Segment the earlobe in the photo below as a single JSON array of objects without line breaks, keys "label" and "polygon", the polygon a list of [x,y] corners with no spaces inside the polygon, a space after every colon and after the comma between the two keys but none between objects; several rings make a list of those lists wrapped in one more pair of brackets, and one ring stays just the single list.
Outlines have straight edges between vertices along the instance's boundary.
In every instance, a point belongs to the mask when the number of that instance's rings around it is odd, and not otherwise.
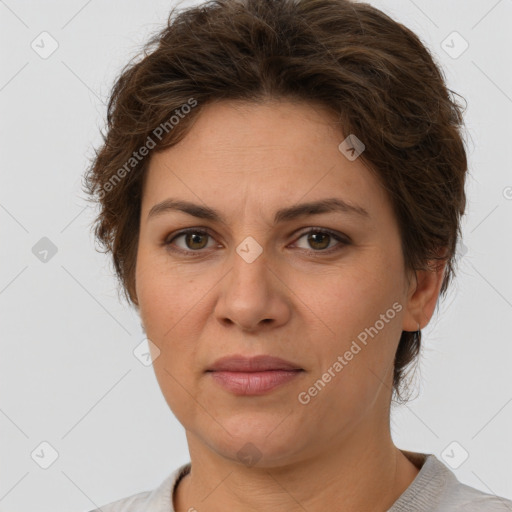
[{"label": "earlobe", "polygon": [[446,261],[441,261],[437,260],[432,262],[431,270],[419,270],[414,272],[414,278],[411,282],[402,326],[402,331],[414,332],[423,328],[428,324],[434,312],[438,299],[443,280],[446,267]]}]

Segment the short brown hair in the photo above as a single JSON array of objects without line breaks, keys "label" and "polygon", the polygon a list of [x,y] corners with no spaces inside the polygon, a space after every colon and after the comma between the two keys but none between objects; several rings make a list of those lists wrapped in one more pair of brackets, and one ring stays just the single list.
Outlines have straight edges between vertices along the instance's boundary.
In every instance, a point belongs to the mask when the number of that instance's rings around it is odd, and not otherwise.
[{"label": "short brown hair", "polygon": [[[128,301],[138,306],[135,290],[135,273],[143,179],[151,156],[136,159],[132,156],[151,139],[156,151],[172,146],[185,136],[204,105],[214,101],[237,100],[260,102],[269,99],[286,99],[325,106],[336,117],[344,134],[355,134],[366,146],[361,158],[388,192],[400,230],[404,260],[408,270],[430,269],[432,260],[447,262],[441,290],[443,296],[453,275],[457,242],[460,235],[460,218],[464,214],[466,199],[464,188],[467,159],[462,137],[463,111],[446,85],[444,75],[429,51],[412,31],[369,4],[344,0],[212,0],[184,10],[172,9],[166,26],[145,44],[143,59],[130,61],[123,69],[113,87],[108,105],[106,133],[85,176],[85,190],[101,208],[95,223],[95,236],[106,251],[112,253],[115,271]],[[394,360],[393,389],[400,400],[404,374],[419,353],[422,332],[403,331]],[[191,103],[191,99],[197,104],[174,124],[169,122],[170,116]],[[160,138],[154,136],[156,127],[168,127]]]}]

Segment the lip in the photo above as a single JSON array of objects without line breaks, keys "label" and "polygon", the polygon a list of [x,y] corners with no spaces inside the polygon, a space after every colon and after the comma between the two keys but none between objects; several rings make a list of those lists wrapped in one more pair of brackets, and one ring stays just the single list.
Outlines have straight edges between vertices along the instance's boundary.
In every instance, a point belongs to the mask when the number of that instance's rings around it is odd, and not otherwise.
[{"label": "lip", "polygon": [[277,357],[266,355],[260,355],[251,357],[247,357],[237,354],[220,358],[210,367],[205,371],[210,372],[228,371],[226,372],[260,372],[282,370],[303,370],[300,366],[284,359]]},{"label": "lip", "polygon": [[301,370],[269,370],[260,372],[240,372],[218,371],[210,372],[212,379],[223,388],[233,394],[241,396],[248,396],[261,395],[269,392],[287,383],[296,378],[304,372]]},{"label": "lip", "polygon": [[233,394],[241,396],[252,396],[265,394],[291,381],[304,372],[298,365],[280,358],[266,355],[247,357],[239,355],[234,355],[220,358],[205,372],[211,375],[212,379],[223,388]]}]

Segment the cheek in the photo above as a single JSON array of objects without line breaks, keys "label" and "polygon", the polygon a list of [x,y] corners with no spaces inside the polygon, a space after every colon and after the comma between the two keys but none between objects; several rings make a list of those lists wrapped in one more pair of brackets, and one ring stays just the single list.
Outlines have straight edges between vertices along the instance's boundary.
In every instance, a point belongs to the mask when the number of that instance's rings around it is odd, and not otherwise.
[{"label": "cheek", "polygon": [[329,336],[322,348],[321,374],[313,375],[309,385],[314,385],[318,378],[325,382],[329,381],[324,390],[319,393],[322,398],[311,401],[316,414],[327,422],[337,423],[334,417],[361,418],[381,394],[386,395],[391,392],[394,356],[401,331],[400,312],[402,307],[391,286],[369,286],[370,280],[365,281],[365,286],[355,274],[349,282],[350,287],[345,286],[348,280],[340,282],[336,293],[332,294],[323,311],[329,312],[327,317],[321,316],[337,336]]},{"label": "cheek", "polygon": [[[162,266],[165,262],[159,261],[141,251],[136,270],[136,284],[140,315],[146,331],[147,338],[154,344],[153,352],[153,369],[165,400],[180,422],[185,425],[190,424],[197,411],[197,405],[194,399],[196,391],[193,384],[194,374],[193,370],[197,347],[192,338],[197,319],[195,306],[200,297],[196,297],[189,279],[185,278],[175,271],[170,271]],[[186,293],[179,292],[186,289]]]},{"label": "cheek", "polygon": [[172,336],[172,331],[174,327],[199,300],[195,293],[190,279],[179,270],[169,265],[169,259],[165,257],[165,251],[148,249],[141,247],[138,254],[136,270],[136,290],[139,303],[139,310],[149,338],[151,334],[157,343],[162,343]]},{"label": "cheek", "polygon": [[330,285],[330,291],[323,311],[330,311],[330,321],[335,322],[344,333],[353,336],[357,335],[361,330],[374,324],[395,302],[401,300],[393,269],[389,267],[381,272],[375,264],[363,264],[358,267],[352,267],[349,271],[340,273],[339,277]]},{"label": "cheek", "polygon": [[155,361],[155,371],[160,372],[165,379],[165,370],[176,376],[180,382],[191,378],[190,373],[197,358],[198,342],[205,313],[204,304],[205,286],[198,286],[198,280],[178,269],[169,265],[169,260],[148,251],[141,250],[136,269],[137,282],[137,294],[139,302],[139,312],[148,337],[161,353]]},{"label": "cheek", "polygon": [[400,292],[402,282],[400,261],[380,257],[361,259],[360,264],[351,266],[349,271],[339,273],[339,277],[333,280],[323,305],[324,321],[336,334],[335,341],[329,345],[329,356],[331,363],[335,361],[338,355],[345,356],[347,363],[343,370],[345,377],[355,380],[365,379],[370,376],[369,369],[382,378],[392,363],[401,332],[401,317],[404,307],[403,298]]}]

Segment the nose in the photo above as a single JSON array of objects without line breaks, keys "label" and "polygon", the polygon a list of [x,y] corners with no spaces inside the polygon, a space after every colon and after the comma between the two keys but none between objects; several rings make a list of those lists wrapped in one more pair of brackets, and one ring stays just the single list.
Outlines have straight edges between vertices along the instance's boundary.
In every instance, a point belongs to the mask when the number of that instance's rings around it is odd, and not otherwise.
[{"label": "nose", "polygon": [[220,284],[219,296],[215,309],[215,314],[218,320],[226,326],[237,326],[243,331],[252,332],[265,328],[275,328],[284,324],[289,320],[291,313],[290,289],[285,284],[277,269],[268,260],[263,251],[256,259],[246,258],[237,253],[234,254],[232,268]]}]

